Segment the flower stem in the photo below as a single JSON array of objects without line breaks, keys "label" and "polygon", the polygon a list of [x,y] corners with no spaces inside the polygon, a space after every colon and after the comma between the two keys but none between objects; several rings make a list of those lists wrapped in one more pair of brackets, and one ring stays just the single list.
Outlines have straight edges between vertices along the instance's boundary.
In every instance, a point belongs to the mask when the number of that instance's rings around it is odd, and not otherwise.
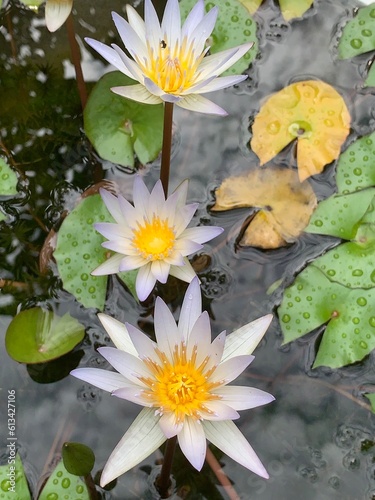
[{"label": "flower stem", "polygon": [[156,481],[155,486],[159,493],[162,498],[168,498],[169,494],[168,490],[171,483],[170,477],[173,460],[173,458],[177,440],[177,435],[167,440],[167,442],[161,472]]},{"label": "flower stem", "polygon": [[160,178],[164,191],[165,197],[169,196],[168,195],[169,176],[170,166],[171,152],[172,136],[173,110],[173,103],[165,102],[164,109],[164,118],[163,137],[162,152],[161,163]]},{"label": "flower stem", "polygon": [[77,85],[82,107],[82,110],[84,110],[87,100],[87,92],[86,87],[83,76],[79,46],[75,37],[74,22],[72,13],[70,13],[66,21],[67,30],[69,43],[71,51],[72,61],[75,69],[76,79]]}]

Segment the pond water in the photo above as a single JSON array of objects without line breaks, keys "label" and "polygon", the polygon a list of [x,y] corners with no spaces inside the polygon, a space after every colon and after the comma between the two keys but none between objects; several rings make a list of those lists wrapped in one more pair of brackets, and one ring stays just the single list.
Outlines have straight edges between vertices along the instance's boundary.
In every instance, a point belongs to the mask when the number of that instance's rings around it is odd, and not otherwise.
[{"label": "pond water", "polygon": [[[79,441],[93,448],[96,458],[94,473],[101,469],[122,435],[139,412],[139,408],[67,375],[75,366],[108,366],[95,349],[110,342],[92,309],[86,309],[62,288],[54,263],[47,274],[40,273],[37,259],[49,230],[58,228],[64,211],[72,209],[79,194],[96,180],[99,163],[106,178],[115,180],[125,196],[130,197],[133,180],[131,172],[96,157],[82,131],[82,119],[64,27],[53,35],[45,30],[42,10],[38,16],[14,2],[3,10],[0,37],[1,90],[0,119],[0,151],[11,152],[18,171],[22,173],[19,198],[3,203],[11,223],[0,226],[0,278],[16,282],[15,288],[5,287],[0,293],[0,328],[2,344],[9,321],[21,310],[40,304],[61,315],[68,311],[86,326],[84,342],[63,359],[40,366],[17,364],[0,348],[1,402],[4,406],[8,389],[17,389],[17,441],[31,488],[35,493],[40,477],[45,478],[53,458],[65,441]],[[299,79],[322,79],[343,94],[353,119],[349,141],[375,130],[375,94],[362,86],[368,56],[348,61],[337,61],[335,32],[357,4],[354,0],[317,0],[303,18],[286,23],[272,0],[266,0],[255,17],[259,24],[260,55],[248,72],[250,78],[235,88],[217,92],[211,98],[229,112],[228,118],[216,118],[175,108],[171,188],[176,187],[185,177],[190,179],[189,200],[200,204],[194,221],[222,226],[226,230],[196,258],[206,308],[210,313],[214,336],[225,329],[229,332],[262,315],[277,311],[283,288],[307,262],[339,242],[334,238],[305,234],[289,247],[271,251],[237,247],[235,242],[242,223],[252,210],[243,209],[217,214],[209,211],[214,201],[214,191],[225,178],[257,167],[257,156],[248,149],[250,123],[266,96]],[[240,499],[354,500],[375,499],[374,420],[363,395],[375,382],[373,353],[362,362],[342,369],[312,368],[321,330],[283,347],[277,316],[255,354],[255,360],[238,381],[271,392],[277,401],[264,407],[242,413],[237,423],[271,474],[269,481],[260,478],[221,454],[217,454]],[[74,17],[83,57],[83,69],[87,82],[94,82],[109,68],[80,41],[86,35],[108,42],[116,37],[109,10],[125,13],[124,1],[100,2],[74,1]],[[177,452],[174,473],[181,498],[229,498],[207,465],[199,476]],[[151,333],[153,298],[141,307],[115,279],[109,285],[105,312]],[[147,470],[163,457],[160,451],[120,478],[113,490],[101,493],[104,499],[124,499],[145,498]],[[320,200],[335,192],[334,164],[310,181]],[[158,289],[161,296],[171,304],[177,318],[185,286],[174,282]],[[147,185],[152,186],[159,176],[159,160],[141,170]],[[280,164],[295,164],[292,147],[277,157]],[[1,430],[1,451],[5,459],[6,434]],[[283,286],[270,294],[267,290],[280,279]],[[165,1],[156,3],[162,13]]]}]

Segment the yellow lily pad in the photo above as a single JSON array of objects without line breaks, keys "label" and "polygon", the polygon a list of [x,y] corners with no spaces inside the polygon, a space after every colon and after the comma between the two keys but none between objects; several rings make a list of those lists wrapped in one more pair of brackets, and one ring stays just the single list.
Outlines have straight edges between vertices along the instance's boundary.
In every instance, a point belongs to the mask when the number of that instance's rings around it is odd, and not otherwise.
[{"label": "yellow lily pad", "polygon": [[222,211],[246,207],[254,207],[260,209],[250,221],[239,242],[240,246],[253,246],[264,249],[275,249],[294,242],[307,225],[317,202],[314,192],[308,182],[301,183],[296,172],[287,168],[274,167],[254,170],[244,175],[226,178],[216,192],[216,202],[212,209],[214,211]]},{"label": "yellow lily pad", "polygon": [[322,171],[324,167],[339,156],[341,147],[349,133],[350,123],[350,116],[344,100],[338,92],[331,86],[321,81],[308,80],[294,83],[269,97],[256,116],[252,128],[253,136],[251,142],[251,147],[260,160],[262,166],[273,158],[291,142],[297,139],[297,160],[299,176],[301,181]]},{"label": "yellow lily pad", "polygon": [[[288,21],[294,18],[302,17],[303,14],[310,8],[313,3],[313,0],[279,0],[280,8],[283,16],[286,21]],[[254,14],[257,10],[261,4],[263,0],[240,0],[243,5],[249,10],[250,14]]]},{"label": "yellow lily pad", "polygon": [[240,0],[240,1],[247,9],[250,13],[250,14],[254,14],[257,10],[261,4],[263,0]]}]

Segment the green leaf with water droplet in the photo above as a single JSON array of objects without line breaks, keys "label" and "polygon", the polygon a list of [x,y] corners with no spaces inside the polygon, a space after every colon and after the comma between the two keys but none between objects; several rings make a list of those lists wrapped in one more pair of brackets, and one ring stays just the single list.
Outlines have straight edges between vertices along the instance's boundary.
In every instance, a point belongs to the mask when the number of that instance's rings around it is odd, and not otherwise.
[{"label": "green leaf with water droplet", "polygon": [[349,21],[345,26],[340,37],[338,48],[339,57],[342,59],[347,59],[370,51],[375,50],[375,5],[373,4],[366,7],[360,8],[354,18]]},{"label": "green leaf with water droplet", "polygon": [[285,290],[282,302],[278,309],[278,313],[285,344],[298,338],[321,326],[327,324],[315,360],[314,367],[325,365],[335,369],[361,360],[375,348],[375,287],[367,290],[349,288],[331,280],[316,266],[314,262],[297,276],[294,283]]},{"label": "green leaf with water droplet", "polygon": [[359,222],[366,212],[375,194],[375,188],[370,188],[363,191],[347,195],[338,196],[334,195],[320,202],[317,208],[313,213],[308,226],[306,227],[305,231],[311,233],[329,235],[349,240],[355,238],[358,228]]},{"label": "green leaf with water droplet", "polygon": [[[243,73],[248,68],[255,58],[258,51],[257,29],[257,25],[254,19],[250,15],[248,10],[241,4],[239,0],[209,0],[205,0],[206,11],[210,10],[215,6],[219,6],[219,11],[216,23],[210,39],[209,38],[210,53],[213,54],[235,47],[244,43],[253,42],[252,48],[239,60],[233,65],[221,74],[224,75],[234,75]],[[196,0],[182,0],[180,4],[181,17],[184,21],[196,3]]]},{"label": "green leaf with water droplet", "polygon": [[18,180],[16,174],[6,162],[4,158],[0,157],[0,196],[12,196],[17,194],[17,184]]},{"label": "green leaf with water droplet", "polygon": [[65,442],[62,448],[62,457],[65,467],[69,473],[79,476],[86,476],[90,474],[94,466],[95,460],[95,456],[93,451],[87,446],[83,444],[74,442]]},{"label": "green leaf with water droplet", "polygon": [[6,349],[9,355],[17,361],[30,364],[35,363],[41,363],[55,359],[71,351],[84,338],[84,327],[67,313],[62,318],[50,311],[45,310],[39,307],[36,307],[22,311],[13,318],[6,331],[5,342]]},{"label": "green leaf with water droplet", "polygon": [[85,483],[78,476],[71,474],[66,470],[62,461],[61,460],[52,473],[42,491],[39,497],[39,500],[56,500],[60,499],[69,500],[90,500],[90,497],[88,489]]},{"label": "green leaf with water droplet", "polygon": [[[86,307],[94,307],[103,311],[106,295],[108,276],[92,276],[91,272],[104,262],[111,252],[101,246],[106,239],[96,231],[92,225],[96,222],[114,222],[112,218],[104,204],[100,195],[96,194],[83,199],[77,206],[64,220],[58,233],[57,243],[54,255],[63,284],[64,288],[71,293]],[[119,273],[119,277],[124,281],[133,295],[135,295],[135,281],[137,270],[124,273]]]},{"label": "green leaf with water droplet", "polygon": [[[27,480],[21,459],[18,453],[16,454],[15,458],[8,453],[7,452],[8,460],[8,464],[0,466],[0,499],[31,500],[31,495],[28,486]],[[6,443],[10,445],[10,442]]]},{"label": "green leaf with water droplet", "polygon": [[375,393],[366,393],[368,394],[364,394],[366,398],[370,401],[371,407],[372,412],[375,413]]},{"label": "green leaf with water droplet", "polygon": [[116,71],[104,75],[93,88],[84,111],[84,126],[85,132],[100,156],[104,159],[123,166],[134,167],[134,154],[138,157],[139,161],[144,164],[154,160],[161,151],[162,143],[163,117],[163,105],[150,105],[136,102],[120,96],[112,92],[111,87],[126,86],[136,83],[120,72]]},{"label": "green leaf with water droplet", "polygon": [[337,164],[337,169],[336,180],[339,194],[346,194],[361,190],[375,185],[375,171],[374,167],[375,153],[375,131],[371,134],[363,137],[357,140],[353,143],[341,154]]}]

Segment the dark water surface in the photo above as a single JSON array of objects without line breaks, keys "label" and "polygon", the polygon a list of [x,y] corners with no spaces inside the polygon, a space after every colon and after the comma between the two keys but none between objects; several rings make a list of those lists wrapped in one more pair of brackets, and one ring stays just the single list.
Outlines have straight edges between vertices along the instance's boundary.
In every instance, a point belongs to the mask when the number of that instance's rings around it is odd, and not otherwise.
[{"label": "dark water surface", "polygon": [[[20,170],[25,173],[20,198],[7,209],[12,216],[10,229],[1,228],[0,278],[24,281],[26,275],[35,276],[34,288],[29,297],[23,292],[0,294],[0,332],[3,340],[7,326],[17,311],[35,305],[46,305],[61,315],[68,311],[85,325],[87,334],[82,345],[60,363],[40,369],[19,364],[10,359],[4,349],[0,349],[1,405],[5,404],[7,389],[17,389],[17,433],[19,448],[33,490],[52,455],[67,440],[84,442],[96,452],[95,472],[103,466],[111,452],[140,409],[131,403],[114,398],[69,376],[53,381],[80,361],[81,366],[107,366],[94,349],[109,342],[93,311],[85,309],[61,289],[57,278],[38,276],[37,259],[46,233],[41,226],[57,228],[62,212],[72,207],[77,194],[93,183],[92,154],[83,135],[79,104],[73,79],[65,28],[52,35],[44,27],[42,11],[39,16],[15,6],[10,9],[15,47],[20,65],[11,62],[12,50],[7,17],[0,31],[0,136],[4,146],[12,150]],[[354,1],[317,0],[304,19],[285,23],[273,1],[266,0],[256,17],[260,26],[260,56],[249,71],[249,79],[236,88],[214,93],[211,98],[230,113],[225,119],[192,113],[176,108],[174,116],[176,127],[171,186],[175,187],[187,176],[190,180],[189,201],[200,202],[196,221],[222,225],[226,231],[200,257],[202,264],[201,278],[205,307],[209,310],[215,335],[224,329],[230,332],[253,319],[275,310],[281,299],[282,287],[269,295],[266,290],[278,280],[289,285],[292,277],[305,263],[337,243],[336,239],[305,235],[288,248],[266,252],[251,248],[236,249],[235,240],[242,223],[251,211],[241,210],[216,215],[210,214],[214,190],[225,177],[257,167],[257,157],[248,150],[249,124],[266,96],[297,80],[316,78],[331,84],[344,96],[352,117],[352,131],[348,142],[375,129],[375,96],[362,86],[368,56],[340,62],[335,57],[335,33],[355,5]],[[266,482],[223,455],[220,459],[240,498],[262,500],[358,500],[375,498],[374,421],[362,394],[375,382],[373,353],[360,364],[335,371],[324,368],[312,369],[319,332],[284,347],[276,317],[256,353],[256,359],[238,381],[273,393],[277,400],[266,407],[243,412],[237,423],[269,471],[270,479]],[[116,38],[109,11],[126,12],[122,1],[100,2],[75,0],[75,23],[80,38],[90,36],[109,42]],[[106,313],[152,332],[151,303],[147,309],[140,306],[115,282],[110,286]],[[198,480],[183,458],[177,456],[176,473],[179,487],[187,484],[188,498],[227,498],[221,486],[207,486],[214,476],[206,470],[205,479]],[[138,467],[119,478],[116,488],[105,494],[105,498],[122,499],[144,498],[146,473]],[[106,68],[83,44],[83,70],[88,81],[96,81]],[[320,200],[334,191],[334,164],[311,182]],[[126,196],[131,194],[132,176],[108,162],[103,162],[106,177],[117,181]],[[178,314],[185,286],[159,289],[164,299],[170,301]],[[146,184],[151,187],[158,177],[158,161],[144,171]],[[278,158],[285,165],[294,159],[290,148]],[[152,465],[162,456],[159,451],[141,465]],[[38,96],[39,107],[30,109],[31,92]],[[28,95],[22,95],[22,83],[29,86]],[[1,447],[6,443],[1,434]]]}]

